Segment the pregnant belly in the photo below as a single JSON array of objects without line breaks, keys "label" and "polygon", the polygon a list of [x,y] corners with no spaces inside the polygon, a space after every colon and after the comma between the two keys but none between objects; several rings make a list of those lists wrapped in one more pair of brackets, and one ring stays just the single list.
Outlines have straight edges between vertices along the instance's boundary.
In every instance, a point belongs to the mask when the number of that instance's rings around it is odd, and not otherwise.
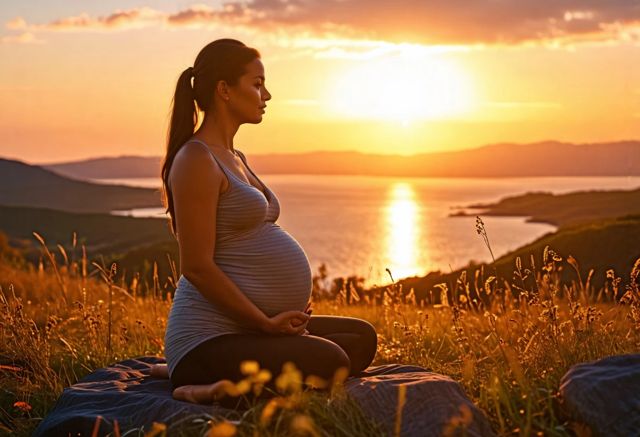
[{"label": "pregnant belly", "polygon": [[283,311],[294,310],[304,310],[311,294],[312,284],[311,270],[307,256],[298,242],[277,224],[266,221],[263,226],[255,230],[218,244],[215,251],[215,262],[254,304],[270,317]]}]

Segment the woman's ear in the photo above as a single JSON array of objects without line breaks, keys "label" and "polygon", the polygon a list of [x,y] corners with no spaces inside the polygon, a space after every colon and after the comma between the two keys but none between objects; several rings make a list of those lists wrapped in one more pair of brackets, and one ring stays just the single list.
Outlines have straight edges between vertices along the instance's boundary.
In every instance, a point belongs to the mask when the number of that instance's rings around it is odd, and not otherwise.
[{"label": "woman's ear", "polygon": [[219,80],[216,87],[216,90],[223,100],[228,101],[230,97],[229,94],[229,87],[225,80]]}]

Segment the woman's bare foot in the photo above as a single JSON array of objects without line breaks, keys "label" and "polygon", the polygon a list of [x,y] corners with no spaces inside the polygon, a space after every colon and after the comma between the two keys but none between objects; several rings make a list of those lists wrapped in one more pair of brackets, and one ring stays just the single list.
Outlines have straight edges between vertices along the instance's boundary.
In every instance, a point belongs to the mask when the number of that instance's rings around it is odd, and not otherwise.
[{"label": "woman's bare foot", "polygon": [[231,381],[225,379],[206,385],[186,385],[176,388],[173,392],[173,399],[199,404],[209,404],[220,399],[226,395],[232,393],[235,386]]},{"label": "woman's bare foot", "polygon": [[166,364],[155,364],[151,366],[150,372],[150,376],[155,377],[168,379],[169,377],[169,373],[168,368]]}]

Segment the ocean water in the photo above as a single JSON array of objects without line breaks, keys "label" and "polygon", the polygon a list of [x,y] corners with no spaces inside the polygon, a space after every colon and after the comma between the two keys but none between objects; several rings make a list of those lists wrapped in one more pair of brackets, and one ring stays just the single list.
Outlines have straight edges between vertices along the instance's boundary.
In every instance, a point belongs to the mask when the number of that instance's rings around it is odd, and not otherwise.
[{"label": "ocean water", "polygon": [[[277,222],[303,246],[315,273],[321,263],[326,263],[330,277],[352,275],[364,276],[366,285],[389,283],[388,268],[395,279],[417,275],[424,275],[431,271],[447,271],[464,266],[471,260],[490,261],[490,253],[475,229],[475,217],[449,217],[461,207],[469,213],[478,212],[465,207],[472,204],[496,202],[502,197],[537,191],[558,193],[597,189],[633,189],[640,186],[640,177],[561,177],[513,178],[403,178],[356,176],[266,175],[260,177],[280,199],[281,215]],[[528,223],[526,217],[490,217],[482,216],[495,257],[500,256],[556,229],[548,224]],[[159,187],[160,179],[114,179],[95,182],[151,187]],[[164,217],[163,209],[150,208],[115,212],[122,215]]]}]

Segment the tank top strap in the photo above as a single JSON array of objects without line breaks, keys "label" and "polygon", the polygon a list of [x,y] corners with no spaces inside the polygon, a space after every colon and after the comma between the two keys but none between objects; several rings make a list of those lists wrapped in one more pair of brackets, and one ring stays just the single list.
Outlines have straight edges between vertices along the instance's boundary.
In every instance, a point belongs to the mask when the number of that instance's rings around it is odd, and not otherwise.
[{"label": "tank top strap", "polygon": [[249,166],[245,157],[244,153],[239,150],[235,150],[243,162],[245,166],[258,181],[263,187],[265,191],[268,190],[266,186],[263,182],[254,172]]},{"label": "tank top strap", "polygon": [[[235,181],[236,176],[229,170],[226,167],[215,155],[210,149],[208,145],[199,139],[193,138],[186,142],[185,144],[188,143],[193,142],[202,145],[218,164],[221,168],[229,180],[230,179],[234,179]],[[232,178],[229,178],[229,174],[231,174]]]}]

